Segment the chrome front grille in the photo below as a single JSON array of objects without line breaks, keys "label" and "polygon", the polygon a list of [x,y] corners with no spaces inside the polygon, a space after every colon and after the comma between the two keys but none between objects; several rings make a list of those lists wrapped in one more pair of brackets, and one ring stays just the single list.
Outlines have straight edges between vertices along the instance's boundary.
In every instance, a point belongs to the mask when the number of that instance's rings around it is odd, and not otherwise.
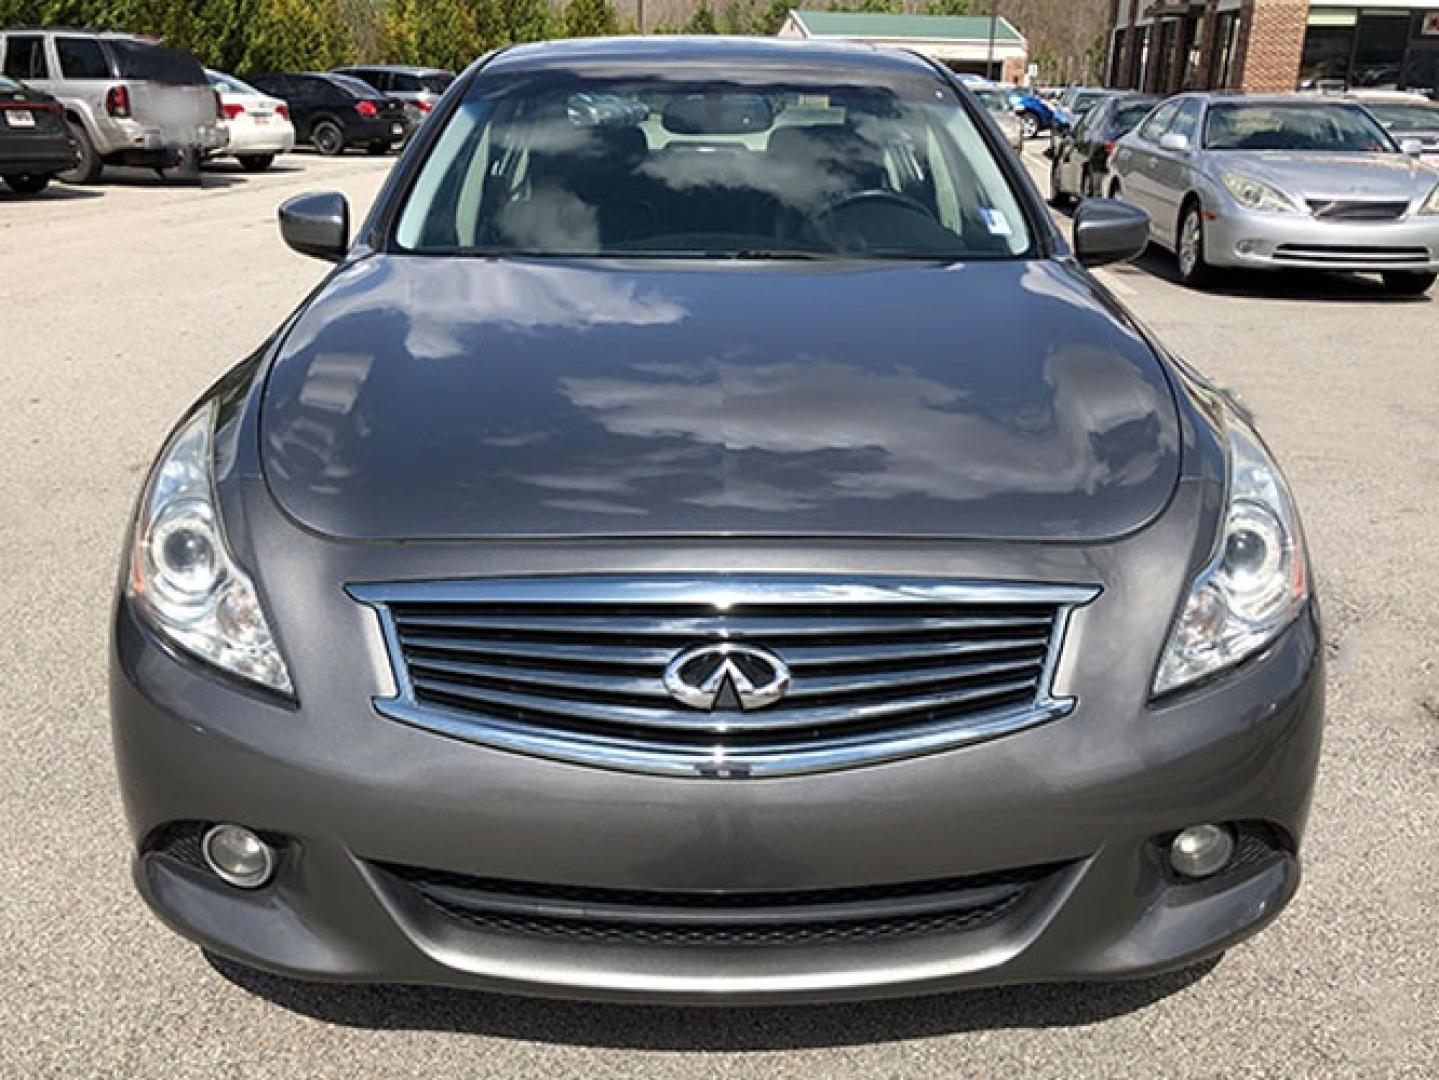
[{"label": "chrome front grille", "polygon": [[1409,206],[1408,200],[1320,200],[1310,199],[1307,204],[1314,216],[1322,219],[1342,221],[1370,221],[1395,220],[1404,216]]},{"label": "chrome front grille", "polygon": [[[351,594],[379,611],[400,693],[374,702],[382,715],[500,748],[620,769],[709,776],[771,775],[838,768],[954,747],[1056,718],[1073,705],[1050,695],[1050,680],[1068,612],[1095,595],[1095,588],[881,578],[656,576],[504,579],[352,587]],[[750,709],[730,685],[708,708],[682,703],[666,685],[666,669],[696,650],[723,656],[709,645],[746,646],[788,671],[780,699]]]}]

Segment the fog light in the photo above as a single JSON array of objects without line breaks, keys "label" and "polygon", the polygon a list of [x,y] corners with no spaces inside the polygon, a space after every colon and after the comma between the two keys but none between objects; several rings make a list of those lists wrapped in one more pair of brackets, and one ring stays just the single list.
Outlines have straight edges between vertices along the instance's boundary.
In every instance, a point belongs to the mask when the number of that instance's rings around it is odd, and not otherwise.
[{"label": "fog light", "polygon": [[1232,833],[1225,827],[1212,824],[1200,824],[1184,829],[1175,836],[1169,847],[1169,857],[1171,865],[1176,872],[1185,877],[1198,878],[1208,877],[1221,870],[1228,864],[1234,852],[1235,844]]},{"label": "fog light", "polygon": [[205,859],[211,870],[224,881],[239,888],[253,889],[264,885],[273,874],[276,862],[274,849],[248,828],[232,824],[219,824],[208,830],[202,839],[202,848]]}]

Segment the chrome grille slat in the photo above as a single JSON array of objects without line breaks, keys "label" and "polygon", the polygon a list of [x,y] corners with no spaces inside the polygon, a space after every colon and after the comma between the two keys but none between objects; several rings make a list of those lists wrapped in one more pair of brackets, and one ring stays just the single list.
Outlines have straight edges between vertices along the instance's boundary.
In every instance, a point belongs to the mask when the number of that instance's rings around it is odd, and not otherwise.
[{"label": "chrome grille slat", "polygon": [[413,682],[418,689],[487,706],[538,714],[553,714],[586,724],[712,734],[788,731],[842,723],[860,725],[887,717],[945,709],[987,699],[1001,699],[1036,686],[1037,679],[1023,679],[974,688],[916,695],[886,703],[859,702],[838,706],[809,708],[802,710],[777,708],[749,713],[713,713],[571,699],[473,686],[417,675]]},{"label": "chrome grille slat", "polygon": [[[694,577],[651,575],[631,578],[583,577],[428,582],[351,587],[350,593],[379,612],[398,687],[396,697],[374,699],[379,712],[402,722],[492,746],[603,767],[680,775],[776,775],[845,767],[959,746],[1056,719],[1073,706],[1049,691],[1060,640],[1072,610],[1097,595],[1095,587],[934,580],[775,575]],[[734,698],[672,698],[664,674],[675,658],[713,644],[757,647],[790,669],[788,691],[745,712]]]},{"label": "chrome grille slat", "polygon": [[[638,676],[566,672],[560,682],[552,672],[467,661],[415,657],[410,660],[411,677],[418,683],[458,676],[478,680],[485,684],[512,683],[563,698],[582,697],[587,694],[623,695],[672,702],[660,679],[656,675]],[[942,669],[923,669],[901,673],[889,672],[807,677],[788,694],[786,703],[814,698],[863,694],[884,689],[902,690],[940,683],[954,683],[966,679],[978,679],[1027,671],[1037,678],[1043,663],[1043,656],[1000,661],[956,664]]]}]

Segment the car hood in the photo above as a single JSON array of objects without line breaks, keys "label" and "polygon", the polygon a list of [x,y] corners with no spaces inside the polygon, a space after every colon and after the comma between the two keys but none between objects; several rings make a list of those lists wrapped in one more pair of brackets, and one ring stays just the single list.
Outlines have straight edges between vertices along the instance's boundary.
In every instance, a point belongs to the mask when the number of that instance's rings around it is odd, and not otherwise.
[{"label": "car hood", "polygon": [[1178,480],[1179,426],[1172,390],[1153,350],[1078,271],[1046,261],[994,261],[952,265],[825,263],[704,265],[372,256],[338,270],[292,325],[266,381],[260,427],[264,476],[282,509],[307,527],[335,537],[371,539],[674,534],[853,535],[1090,540],[1129,533],[1161,512]]},{"label": "car hood", "polygon": [[1338,154],[1267,151],[1225,151],[1211,155],[1218,170],[1240,172],[1267,182],[1300,199],[1346,199],[1409,200],[1432,190],[1436,179],[1433,170],[1410,156],[1398,154]]}]

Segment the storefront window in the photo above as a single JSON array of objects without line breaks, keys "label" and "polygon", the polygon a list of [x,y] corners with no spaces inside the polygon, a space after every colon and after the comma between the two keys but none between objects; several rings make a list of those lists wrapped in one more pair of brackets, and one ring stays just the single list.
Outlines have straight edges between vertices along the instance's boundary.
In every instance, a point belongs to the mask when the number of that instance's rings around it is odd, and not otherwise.
[{"label": "storefront window", "polygon": [[1351,84],[1357,87],[1394,88],[1398,86],[1409,37],[1410,13],[1406,11],[1365,11],[1358,17]]},{"label": "storefront window", "polygon": [[1215,46],[1212,54],[1209,84],[1211,88],[1226,88],[1232,86],[1233,68],[1239,24],[1239,14],[1235,12],[1226,12],[1219,15],[1216,21]]},{"label": "storefront window", "polygon": [[1300,71],[1300,85],[1304,88],[1313,88],[1325,82],[1348,86],[1350,61],[1353,51],[1357,13],[1352,10],[1315,10],[1310,12]]}]

